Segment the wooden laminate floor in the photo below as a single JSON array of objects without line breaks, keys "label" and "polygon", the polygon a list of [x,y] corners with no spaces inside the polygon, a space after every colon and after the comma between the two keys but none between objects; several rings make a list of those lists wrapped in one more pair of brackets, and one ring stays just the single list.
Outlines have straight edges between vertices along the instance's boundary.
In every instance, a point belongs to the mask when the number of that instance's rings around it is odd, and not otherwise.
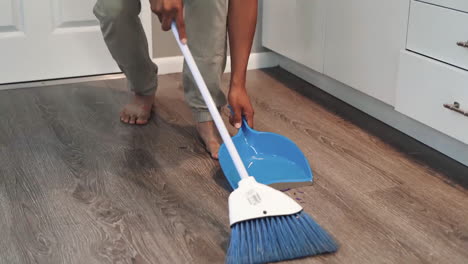
[{"label": "wooden laminate floor", "polygon": [[[0,263],[67,263],[223,263],[229,236],[227,200],[230,190],[217,163],[209,158],[197,138],[190,112],[184,102],[179,75],[161,76],[154,118],[148,126],[137,127],[121,124],[118,118],[119,109],[127,100],[125,80],[113,80],[36,88],[0,91]],[[248,83],[256,112],[256,129],[281,133],[294,140],[308,157],[315,176],[315,185],[288,191],[289,196],[299,198],[306,211],[335,237],[341,247],[337,254],[297,260],[290,263],[468,263],[468,169],[343,103],[278,68],[249,72]]]}]

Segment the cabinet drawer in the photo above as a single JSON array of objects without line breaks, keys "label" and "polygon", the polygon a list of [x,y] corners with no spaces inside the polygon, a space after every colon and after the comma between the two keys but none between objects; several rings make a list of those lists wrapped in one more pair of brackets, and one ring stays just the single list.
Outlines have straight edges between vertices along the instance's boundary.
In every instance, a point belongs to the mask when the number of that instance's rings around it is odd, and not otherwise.
[{"label": "cabinet drawer", "polygon": [[436,5],[462,11],[467,12],[468,12],[468,1],[464,0],[417,0],[417,1],[430,3]]},{"label": "cabinet drawer", "polygon": [[400,64],[396,100],[396,110],[414,119],[465,143],[468,144],[468,117],[462,114],[444,107],[444,104],[452,104],[457,101],[460,105],[460,109],[468,110],[468,71],[463,70],[431,59],[420,55],[405,51],[401,51]]},{"label": "cabinet drawer", "polygon": [[407,49],[436,59],[468,70],[468,47],[459,46],[457,43],[463,43],[468,41],[468,13],[463,12],[441,7],[416,1],[412,1],[408,32]]}]

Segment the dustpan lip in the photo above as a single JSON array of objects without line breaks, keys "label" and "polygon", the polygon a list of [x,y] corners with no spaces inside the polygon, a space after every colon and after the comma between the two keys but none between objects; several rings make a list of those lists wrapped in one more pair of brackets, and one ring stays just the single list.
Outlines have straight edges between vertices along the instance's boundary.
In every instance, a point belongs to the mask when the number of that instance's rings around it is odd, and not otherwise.
[{"label": "dustpan lip", "polygon": [[[250,133],[258,135],[262,135],[269,134],[281,138],[289,143],[295,147],[302,155],[302,160],[305,166],[305,173],[308,177],[303,178],[280,180],[274,180],[270,182],[266,182],[263,184],[272,185],[270,184],[288,183],[309,182],[313,182],[313,173],[309,161],[297,144],[289,138],[283,135],[272,132],[260,131],[251,128],[245,119],[243,119],[242,127],[238,130],[237,134],[232,137],[233,141],[242,137],[247,138],[244,130]],[[237,189],[238,185],[238,180],[236,183],[233,178],[225,175],[230,185],[233,190]],[[226,153],[229,157],[226,147],[224,143],[222,143],[219,149],[219,153]],[[224,174],[225,173],[223,166],[224,162],[220,154],[219,161]]]}]

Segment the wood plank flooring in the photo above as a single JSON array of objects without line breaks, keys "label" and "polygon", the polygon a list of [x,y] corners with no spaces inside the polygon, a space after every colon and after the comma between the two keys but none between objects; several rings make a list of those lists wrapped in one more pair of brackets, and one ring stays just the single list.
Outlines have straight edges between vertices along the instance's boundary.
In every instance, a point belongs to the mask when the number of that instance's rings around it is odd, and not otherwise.
[{"label": "wood plank flooring", "polygon": [[[127,101],[126,80],[115,80],[0,91],[0,263],[213,263],[223,263],[229,236],[227,197],[231,191],[217,163],[209,158],[197,137],[190,111],[184,102],[180,74],[161,76],[154,117],[148,126],[137,127],[121,124],[118,118],[120,107]],[[294,140],[303,150],[310,162],[315,178],[315,185],[287,191],[292,197],[299,198],[306,211],[335,237],[341,247],[338,253],[293,261],[294,263],[468,263],[468,168],[442,155],[278,68],[249,71],[248,84],[256,112],[255,129],[280,133]]]}]

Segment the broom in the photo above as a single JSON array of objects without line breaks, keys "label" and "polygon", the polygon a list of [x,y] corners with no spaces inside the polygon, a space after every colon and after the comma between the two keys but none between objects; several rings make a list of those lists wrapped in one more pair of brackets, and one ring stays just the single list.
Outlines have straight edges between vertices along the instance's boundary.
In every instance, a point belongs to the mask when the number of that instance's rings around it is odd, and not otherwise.
[{"label": "broom", "polygon": [[241,177],[238,188],[229,195],[229,211],[231,230],[231,236],[229,248],[227,254],[226,263],[259,263],[274,262],[305,257],[325,253],[335,252],[337,248],[335,241],[308,215],[304,212],[302,207],[286,194],[263,184],[258,183],[253,177],[249,175],[239,155],[217,108],[210,94],[187,45],[180,42],[178,31],[174,21],[171,26],[176,40],[184,56],[186,62],[195,80],[218,130]]}]

